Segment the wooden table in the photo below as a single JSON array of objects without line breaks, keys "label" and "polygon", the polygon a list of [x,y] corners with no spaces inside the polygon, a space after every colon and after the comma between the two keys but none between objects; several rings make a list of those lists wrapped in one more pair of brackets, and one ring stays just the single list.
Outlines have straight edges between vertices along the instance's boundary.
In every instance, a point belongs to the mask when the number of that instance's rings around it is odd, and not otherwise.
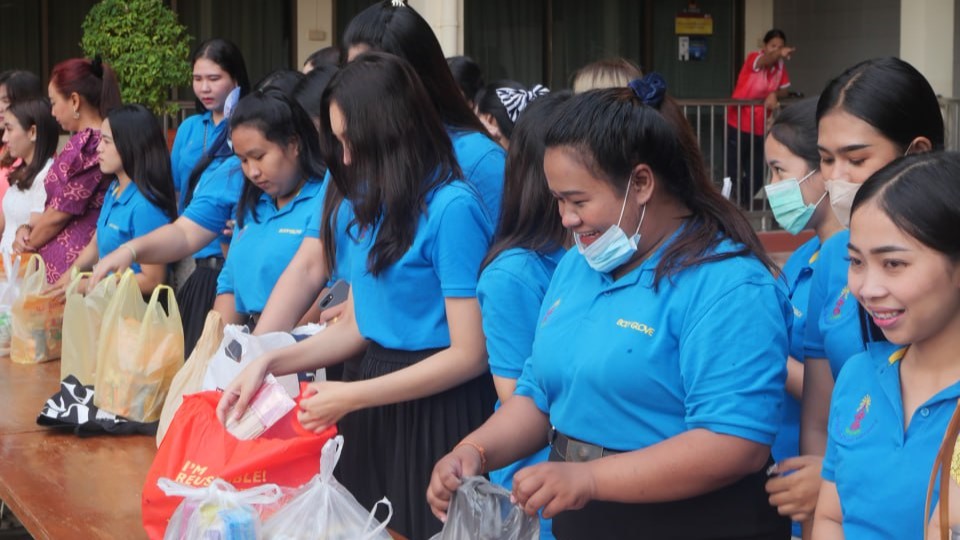
[{"label": "wooden table", "polygon": [[154,438],[149,436],[100,436],[80,438],[69,432],[38,426],[36,420],[44,402],[59,389],[59,361],[33,365],[15,365],[7,358],[0,359],[0,497],[36,539],[137,539],[146,537],[141,521],[141,488],[156,451]]}]

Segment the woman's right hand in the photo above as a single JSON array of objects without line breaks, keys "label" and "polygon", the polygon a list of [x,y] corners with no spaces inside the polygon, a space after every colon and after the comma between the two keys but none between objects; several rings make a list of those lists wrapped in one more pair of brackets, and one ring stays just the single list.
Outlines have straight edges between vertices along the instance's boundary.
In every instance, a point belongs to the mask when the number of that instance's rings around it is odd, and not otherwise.
[{"label": "woman's right hand", "polygon": [[266,353],[248,364],[229,384],[224,390],[217,407],[217,418],[225,425],[228,417],[238,419],[243,415],[253,397],[262,385],[267,374],[270,361],[270,353]]},{"label": "woman's right hand", "polygon": [[119,273],[128,268],[134,263],[133,254],[130,249],[127,249],[122,246],[100,259],[94,266],[91,277],[90,276],[89,287],[91,288],[108,275],[112,273]]},{"label": "woman's right hand", "polygon": [[446,516],[453,494],[461,484],[462,478],[481,474],[482,461],[478,450],[469,445],[460,445],[437,462],[433,470],[430,483],[427,492],[427,500],[434,515],[442,521],[446,522]]},{"label": "woman's right hand", "polygon": [[30,228],[26,226],[22,226],[15,231],[15,238],[13,246],[14,253],[17,254],[36,251],[29,244]]}]

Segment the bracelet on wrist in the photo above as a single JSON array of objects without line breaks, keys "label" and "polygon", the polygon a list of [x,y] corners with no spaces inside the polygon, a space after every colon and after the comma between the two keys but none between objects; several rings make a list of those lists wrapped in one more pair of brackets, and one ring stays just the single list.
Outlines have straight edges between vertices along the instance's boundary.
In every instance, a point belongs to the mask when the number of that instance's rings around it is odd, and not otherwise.
[{"label": "bracelet on wrist", "polygon": [[132,258],[132,262],[137,262],[137,254],[135,249],[127,243],[123,243],[125,244],[121,244],[121,247],[126,248],[131,254]]},{"label": "bracelet on wrist", "polygon": [[484,448],[478,444],[468,439],[464,439],[454,447],[454,450],[464,446],[471,447],[476,450],[479,455],[481,463],[480,470],[479,472],[482,474],[486,472],[486,467],[487,461]]}]

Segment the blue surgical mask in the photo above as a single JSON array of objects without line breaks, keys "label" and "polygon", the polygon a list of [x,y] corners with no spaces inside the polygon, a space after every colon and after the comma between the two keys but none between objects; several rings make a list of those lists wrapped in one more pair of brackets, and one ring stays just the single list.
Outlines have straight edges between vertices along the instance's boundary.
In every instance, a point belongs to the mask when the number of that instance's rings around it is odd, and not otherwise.
[{"label": "blue surgical mask", "polygon": [[645,204],[643,207],[640,219],[635,234],[629,238],[620,226],[629,193],[629,183],[628,188],[617,224],[611,226],[591,244],[585,247],[581,244],[579,235],[573,234],[579,251],[585,258],[588,264],[596,271],[606,273],[611,272],[626,262],[637,251],[639,242],[641,238],[639,231],[645,215]]},{"label": "blue surgical mask", "polygon": [[798,181],[796,178],[788,179],[763,187],[775,218],[783,229],[795,235],[799,233],[806,227],[819,204],[826,195],[826,191],[815,204],[806,204],[804,200],[800,185],[817,171],[813,170]]}]

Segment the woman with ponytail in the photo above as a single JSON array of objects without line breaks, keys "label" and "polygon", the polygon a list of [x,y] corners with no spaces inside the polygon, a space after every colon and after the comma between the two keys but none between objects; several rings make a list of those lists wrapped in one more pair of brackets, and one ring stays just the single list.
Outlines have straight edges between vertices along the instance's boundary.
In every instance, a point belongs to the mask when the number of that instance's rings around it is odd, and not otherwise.
[{"label": "woman with ponytail", "polygon": [[790,523],[768,504],[764,486],[783,395],[789,304],[756,237],[743,215],[709,182],[693,133],[675,102],[665,95],[665,82],[656,73],[622,88],[587,92],[560,105],[545,136],[544,172],[562,220],[577,245],[560,260],[544,297],[532,347],[513,394],[485,424],[465,438],[435,466],[427,497],[436,515],[443,518],[460,479],[503,467],[551,443],[550,461],[522,469],[513,476],[513,496],[528,514],[552,518],[556,538],[789,538]]},{"label": "woman with ponytail", "polygon": [[20,252],[40,252],[46,265],[46,276],[49,283],[55,283],[71,265],[93,236],[108,184],[113,180],[112,175],[104,175],[99,168],[97,147],[100,141],[101,124],[111,110],[120,105],[120,93],[115,74],[111,68],[97,57],[93,60],[76,58],[59,63],[52,70],[48,91],[53,116],[64,130],[73,134],[55,160],[45,182],[47,198],[44,212],[29,223],[20,226],[16,232],[14,250]]}]

